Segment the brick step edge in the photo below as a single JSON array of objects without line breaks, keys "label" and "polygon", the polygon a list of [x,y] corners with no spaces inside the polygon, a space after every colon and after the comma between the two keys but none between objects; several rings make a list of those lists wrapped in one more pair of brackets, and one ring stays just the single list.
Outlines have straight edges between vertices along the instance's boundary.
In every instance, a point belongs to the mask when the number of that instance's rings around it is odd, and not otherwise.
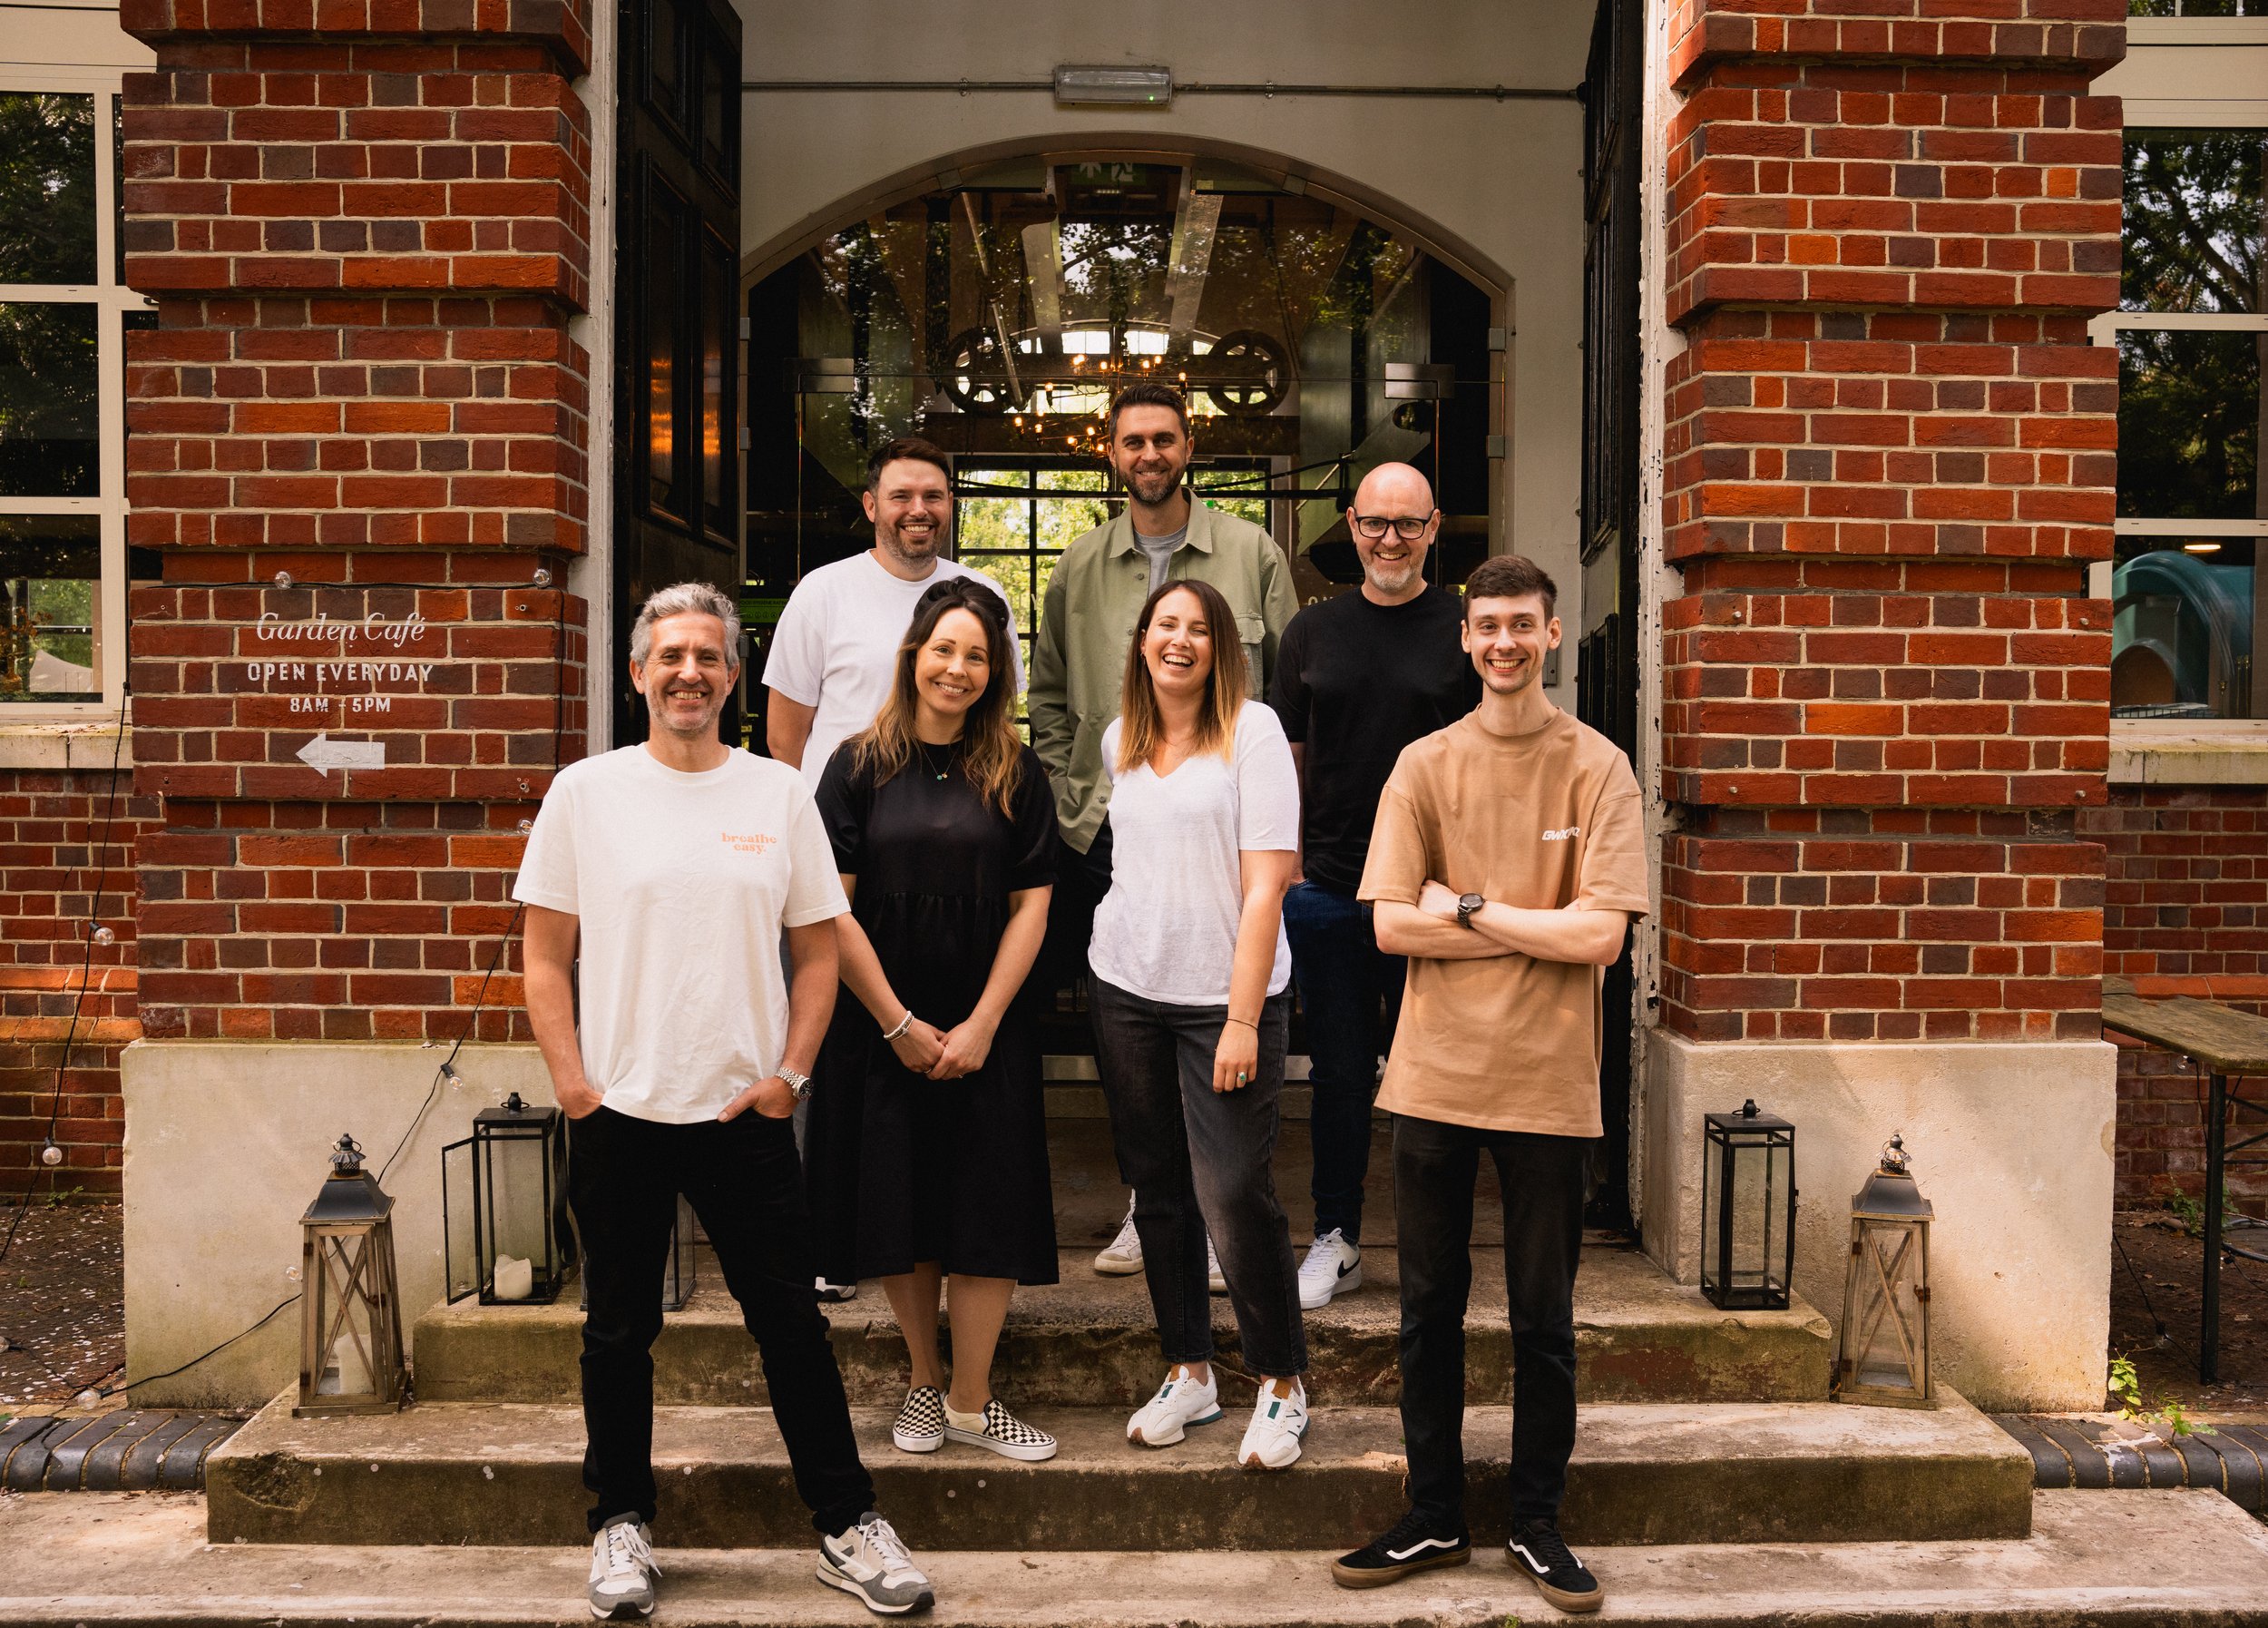
[{"label": "brick step edge", "polygon": [[235,1415],[156,1409],[76,1417],[20,1416],[0,1423],[0,1488],[11,1492],[69,1492],[201,1491],[206,1460],[212,1449],[236,1433],[247,1420]]},{"label": "brick step edge", "polygon": [[2138,1424],[2106,1417],[2028,1415],[1993,1415],[1994,1421],[2029,1452],[2035,1466],[2035,1486],[2039,1489],[2123,1490],[2197,1488],[2217,1491],[2254,1514],[2268,1513],[2268,1427],[2236,1425],[2213,1426],[2213,1433],[2175,1436],[2165,1430],[2143,1436]]}]

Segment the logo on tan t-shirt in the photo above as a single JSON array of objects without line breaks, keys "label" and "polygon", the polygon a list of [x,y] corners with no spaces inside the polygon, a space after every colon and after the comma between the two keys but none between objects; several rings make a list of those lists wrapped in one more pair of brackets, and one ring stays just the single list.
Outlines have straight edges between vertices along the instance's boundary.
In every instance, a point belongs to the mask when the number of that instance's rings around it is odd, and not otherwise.
[{"label": "logo on tan t-shirt", "polygon": [[1564,828],[1544,830],[1540,835],[1540,840],[1546,842],[1568,840],[1579,835],[1581,828],[1577,825],[1570,825]]},{"label": "logo on tan t-shirt", "polygon": [[764,855],[778,839],[776,836],[766,833],[738,834],[728,831],[720,833],[721,842],[734,852]]}]

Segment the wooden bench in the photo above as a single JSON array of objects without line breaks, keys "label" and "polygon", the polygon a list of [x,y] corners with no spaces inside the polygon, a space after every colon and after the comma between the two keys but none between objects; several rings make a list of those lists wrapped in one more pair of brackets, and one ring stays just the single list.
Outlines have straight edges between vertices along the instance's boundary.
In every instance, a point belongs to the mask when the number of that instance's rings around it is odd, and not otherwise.
[{"label": "wooden bench", "polygon": [[2243,1099],[2241,1081],[2248,1077],[2268,1076],[2268,1019],[2192,997],[2143,998],[2126,979],[2106,976],[2102,982],[2102,1019],[2105,1027],[2186,1056],[2208,1075],[2205,1123],[2206,1161],[2204,1229],[2204,1255],[2198,1359],[2200,1381],[2215,1384],[2218,1377],[2219,1283],[2224,1230],[2223,1191],[2229,1157],[2268,1140],[2267,1130],[2232,1143],[2227,1139],[2231,1122],[2239,1112],[2268,1119],[2268,1105]]}]

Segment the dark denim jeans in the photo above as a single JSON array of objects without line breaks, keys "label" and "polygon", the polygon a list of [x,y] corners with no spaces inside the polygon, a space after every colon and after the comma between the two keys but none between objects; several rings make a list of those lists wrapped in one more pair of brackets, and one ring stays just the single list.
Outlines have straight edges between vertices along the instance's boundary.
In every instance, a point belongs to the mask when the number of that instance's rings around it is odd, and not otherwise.
[{"label": "dark denim jeans", "polygon": [[1515,1368],[1510,1481],[1514,1521],[1557,1517],[1575,1437],[1576,1402],[1572,1291],[1579,1263],[1590,1139],[1482,1130],[1397,1114],[1394,1119],[1393,1167],[1402,1303],[1400,1353],[1403,1420],[1412,1505],[1440,1520],[1461,1522],[1465,1480],[1461,1437],[1465,1404],[1465,1317],[1471,1284],[1471,1240],[1479,1156],[1485,1152],[1495,1164],[1504,1208],[1504,1251]]},{"label": "dark denim jeans", "polygon": [[801,1173],[789,1122],[747,1113],[728,1123],[660,1123],[601,1108],[570,1125],[569,1197],[582,1250],[589,1299],[581,1359],[587,1443],[582,1479],[594,1496],[589,1528],[626,1513],[651,1524],[658,1493],[650,1462],[653,1413],[651,1344],[662,1328],[661,1292],[667,1250],[679,1191],[693,1207],[760,1353],[774,1414],[788,1453],[796,1485],[823,1535],[841,1532],[875,1506],[874,1486],[860,1459],[826,1321],[813,1299],[814,1268]]},{"label": "dark denim jeans", "polygon": [[1215,1093],[1211,1070],[1227,1009],[1155,1002],[1097,979],[1093,1012],[1099,1074],[1108,1101],[1119,1172],[1135,1192],[1134,1214],[1164,1358],[1169,1362],[1210,1361],[1213,1348],[1206,1256],[1208,1231],[1220,1262],[1240,1331],[1244,1366],[1256,1375],[1276,1378],[1302,1375],[1309,1365],[1287,1223],[1274,1190],[1272,1166],[1288,1029],[1289,995],[1268,998],[1259,1023],[1258,1078],[1237,1092]]},{"label": "dark denim jeans", "polygon": [[1405,983],[1406,961],[1377,949],[1369,904],[1308,880],[1287,890],[1284,912],[1311,1064],[1313,1170],[1311,1185],[1317,1236],[1337,1228],[1350,1243],[1359,1243],[1379,1058],[1391,1044]]}]

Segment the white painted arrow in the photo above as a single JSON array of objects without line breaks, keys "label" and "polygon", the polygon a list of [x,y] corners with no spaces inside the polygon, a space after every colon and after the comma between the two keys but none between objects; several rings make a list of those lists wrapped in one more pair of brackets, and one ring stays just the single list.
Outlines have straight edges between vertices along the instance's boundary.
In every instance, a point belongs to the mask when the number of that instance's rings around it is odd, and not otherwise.
[{"label": "white painted arrow", "polygon": [[381,740],[329,740],[326,731],[314,738],[295,755],[307,765],[327,776],[332,770],[359,768],[383,768],[385,763],[385,743]]}]

